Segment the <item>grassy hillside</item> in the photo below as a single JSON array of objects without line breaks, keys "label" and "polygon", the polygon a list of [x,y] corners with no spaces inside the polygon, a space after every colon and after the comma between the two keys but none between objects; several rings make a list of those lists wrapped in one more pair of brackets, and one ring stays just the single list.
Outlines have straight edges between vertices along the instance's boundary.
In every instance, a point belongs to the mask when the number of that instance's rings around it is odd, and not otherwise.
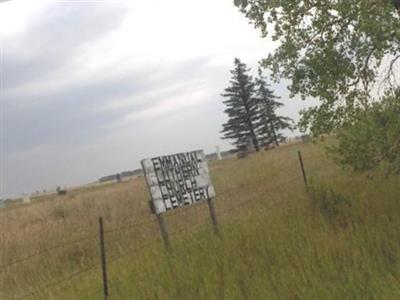
[{"label": "grassy hillside", "polygon": [[[63,197],[55,195],[21,207],[1,210],[0,295],[0,299],[102,299],[97,217],[103,216],[105,221],[111,299],[355,299],[400,299],[400,208],[399,177],[384,177],[377,174],[371,179],[340,170],[326,158],[321,145],[299,144],[257,154],[243,160],[229,159],[213,162],[209,165],[218,196],[214,199],[222,230],[222,237],[213,236],[206,203],[166,214],[174,255],[165,255],[157,224],[150,214],[147,203],[148,195],[143,179],[76,190]],[[313,184],[309,195],[305,191],[297,158],[297,148],[302,151],[307,173]]]}]

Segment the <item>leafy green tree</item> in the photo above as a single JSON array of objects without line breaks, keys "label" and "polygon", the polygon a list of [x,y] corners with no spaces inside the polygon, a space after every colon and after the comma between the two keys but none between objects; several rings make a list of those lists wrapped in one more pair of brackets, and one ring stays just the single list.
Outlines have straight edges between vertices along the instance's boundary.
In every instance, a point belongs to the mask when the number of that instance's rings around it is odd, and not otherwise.
[{"label": "leafy green tree", "polygon": [[281,131],[285,129],[293,129],[293,120],[287,117],[279,116],[276,111],[279,108],[283,106],[283,103],[277,101],[280,97],[275,96],[269,85],[266,81],[266,79],[263,75],[260,67],[258,70],[258,76],[255,81],[255,90],[256,88],[255,96],[257,100],[259,108],[259,121],[257,131],[263,146],[268,146],[274,143],[279,147],[279,143],[286,140]]},{"label": "leafy green tree", "polygon": [[389,93],[378,102],[373,103],[367,113],[360,111],[360,116],[352,123],[348,123],[338,134],[338,144],[333,146],[329,149],[340,164],[345,165],[350,165],[354,171],[370,171],[378,168],[382,168],[388,173],[400,173],[400,88],[393,93]]},{"label": "leafy green tree", "polygon": [[[376,104],[380,101],[386,103],[387,99],[398,99],[399,78],[398,65],[400,61],[400,0],[335,0],[329,1],[307,0],[289,0],[285,1],[265,0],[234,0],[235,4],[260,31],[264,37],[269,36],[277,43],[277,49],[262,61],[262,66],[270,70],[275,81],[284,78],[291,80],[289,87],[291,96],[299,95],[304,99],[311,97],[319,99],[319,105],[303,111],[299,126],[304,131],[309,130],[315,136],[336,133],[338,145],[335,149],[337,155],[343,158],[337,160],[343,164],[352,166],[356,170],[372,169],[383,163],[391,165],[396,169],[395,164],[400,155],[399,151],[392,152],[386,149],[397,149],[397,140],[382,135],[385,131],[383,124],[397,131],[397,122],[391,117],[389,123],[383,123],[378,120],[389,113],[385,105]],[[362,146],[372,147],[365,152]]]},{"label": "leafy green tree", "polygon": [[396,86],[396,65],[400,60],[400,13],[398,0],[335,0],[329,1],[307,0],[289,0],[285,1],[263,0],[234,0],[235,4],[265,36],[269,36],[279,44],[277,50],[262,61],[263,66],[270,69],[275,79],[286,78],[292,80],[289,89],[292,96],[298,94],[305,98],[310,96],[320,99],[320,105],[304,112],[301,124],[303,129],[310,129],[314,135],[329,133],[340,127],[359,109],[368,110],[372,99],[379,88],[383,89]]},{"label": "leafy green tree", "polygon": [[259,143],[256,132],[256,127],[258,118],[258,107],[256,99],[254,97],[254,84],[252,76],[249,74],[250,69],[236,57],[234,63],[234,68],[231,72],[230,86],[226,88],[222,96],[227,99],[222,102],[227,106],[224,112],[228,115],[229,119],[223,126],[221,133],[223,133],[223,139],[232,139],[234,144],[238,150],[245,150],[250,138],[256,151],[260,151]]}]

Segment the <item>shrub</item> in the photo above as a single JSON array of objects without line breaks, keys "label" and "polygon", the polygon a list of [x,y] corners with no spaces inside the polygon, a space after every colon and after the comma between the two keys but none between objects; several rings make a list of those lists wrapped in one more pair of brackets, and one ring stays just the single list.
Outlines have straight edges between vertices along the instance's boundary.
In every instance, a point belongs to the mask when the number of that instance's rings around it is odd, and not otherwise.
[{"label": "shrub", "polygon": [[332,190],[324,187],[320,187],[318,188],[312,188],[310,191],[311,201],[312,207],[316,210],[329,222],[334,225],[338,225],[341,227],[346,227],[351,220],[351,204],[349,200],[343,195]]},{"label": "shrub", "polygon": [[400,88],[392,94],[387,95],[367,109],[357,113],[354,119],[343,127],[337,134],[338,144],[328,149],[333,156],[336,162],[343,166],[349,167],[356,171],[361,172],[372,171],[382,166],[387,174],[392,173],[400,174]]},{"label": "shrub", "polygon": [[68,214],[68,212],[66,208],[62,206],[58,206],[54,208],[52,212],[52,215],[55,219],[60,220],[58,219],[65,220],[67,218]]}]

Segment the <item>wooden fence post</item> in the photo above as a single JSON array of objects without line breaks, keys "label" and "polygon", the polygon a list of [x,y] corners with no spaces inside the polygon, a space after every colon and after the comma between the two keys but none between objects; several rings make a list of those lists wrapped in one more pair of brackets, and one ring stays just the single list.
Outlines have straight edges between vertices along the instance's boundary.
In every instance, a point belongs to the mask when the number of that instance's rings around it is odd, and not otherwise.
[{"label": "wooden fence post", "polygon": [[220,233],[219,226],[216,213],[215,210],[212,198],[207,198],[207,201],[210,213],[211,219],[213,226],[214,231],[218,236]]},{"label": "wooden fence post", "polygon": [[103,286],[104,300],[108,300],[109,295],[108,284],[107,272],[106,255],[105,243],[104,234],[104,228],[103,221],[102,217],[99,217],[99,233],[100,243],[101,263],[102,268]]},{"label": "wooden fence post", "polygon": [[298,156],[300,164],[303,177],[304,184],[305,184],[306,190],[308,193],[309,189],[307,179],[307,178],[303,162],[302,155],[300,150],[298,150]]},{"label": "wooden fence post", "polygon": [[160,213],[156,213],[157,218],[160,228],[161,233],[164,243],[167,252],[172,252],[171,244],[170,243],[168,230],[167,225],[162,214]]}]

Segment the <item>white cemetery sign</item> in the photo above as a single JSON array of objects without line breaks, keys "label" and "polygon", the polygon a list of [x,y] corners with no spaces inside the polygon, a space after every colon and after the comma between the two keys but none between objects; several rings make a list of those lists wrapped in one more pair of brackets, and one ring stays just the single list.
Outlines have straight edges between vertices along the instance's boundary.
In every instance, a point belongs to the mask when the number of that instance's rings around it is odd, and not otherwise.
[{"label": "white cemetery sign", "polygon": [[147,183],[151,194],[154,213],[158,214],[209,199],[215,196],[215,191],[210,179],[208,166],[203,150],[189,152],[144,159],[141,162],[145,177]]}]

